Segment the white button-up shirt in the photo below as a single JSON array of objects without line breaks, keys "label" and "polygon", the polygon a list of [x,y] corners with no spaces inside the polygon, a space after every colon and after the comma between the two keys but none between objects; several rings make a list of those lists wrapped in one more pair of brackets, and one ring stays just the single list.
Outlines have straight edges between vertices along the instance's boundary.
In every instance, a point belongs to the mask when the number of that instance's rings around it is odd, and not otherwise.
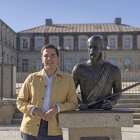
[{"label": "white button-up shirt", "polygon": [[52,82],[54,79],[54,75],[49,77],[45,72],[46,79],[47,81],[46,94],[44,99],[43,110],[43,111],[47,112],[49,110],[49,106],[51,93]]}]

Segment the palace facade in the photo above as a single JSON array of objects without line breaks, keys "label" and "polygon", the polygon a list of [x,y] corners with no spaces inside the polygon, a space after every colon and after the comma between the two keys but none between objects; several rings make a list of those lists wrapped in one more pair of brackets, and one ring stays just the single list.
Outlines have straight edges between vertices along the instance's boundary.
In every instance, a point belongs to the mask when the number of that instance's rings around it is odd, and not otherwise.
[{"label": "palace facade", "polygon": [[21,73],[37,71],[41,69],[42,65],[40,57],[40,51],[43,45],[49,43],[55,45],[60,51],[60,68],[70,73],[74,65],[81,62],[88,60],[87,45],[87,40],[90,36],[94,35],[98,35],[103,37],[104,43],[103,55],[103,59],[110,62],[115,65],[116,65],[124,72],[130,71],[135,68],[137,74],[140,69],[140,28],[134,27],[126,24],[122,24],[121,18],[115,18],[114,22],[110,23],[88,24],[57,24],[53,23],[52,19],[46,19],[45,24],[40,26],[25,30],[17,33],[17,41],[18,63],[18,72],[23,72]]}]

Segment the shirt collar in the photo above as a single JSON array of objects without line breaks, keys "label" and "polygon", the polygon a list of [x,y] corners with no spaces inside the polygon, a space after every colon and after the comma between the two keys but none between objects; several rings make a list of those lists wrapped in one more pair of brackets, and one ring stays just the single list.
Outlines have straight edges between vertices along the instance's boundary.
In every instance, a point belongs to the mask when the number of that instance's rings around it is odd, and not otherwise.
[{"label": "shirt collar", "polygon": [[[55,77],[57,75],[62,76],[62,72],[57,68],[57,69],[54,75],[50,76],[52,77]],[[43,75],[48,77],[48,76],[44,69],[43,70]]]},{"label": "shirt collar", "polygon": [[[63,75],[62,71],[58,68],[57,69],[57,70],[54,76],[56,76],[57,75],[62,77]],[[43,68],[42,70],[41,70],[38,72],[37,73],[38,76],[44,76],[44,72],[45,72]]]}]

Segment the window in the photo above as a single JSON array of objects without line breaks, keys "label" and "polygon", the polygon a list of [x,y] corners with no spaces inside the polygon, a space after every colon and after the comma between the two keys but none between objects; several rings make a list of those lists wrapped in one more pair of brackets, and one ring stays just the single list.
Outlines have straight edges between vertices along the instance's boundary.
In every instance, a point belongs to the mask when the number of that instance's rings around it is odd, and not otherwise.
[{"label": "window", "polygon": [[112,64],[117,66],[117,59],[113,57],[113,58],[108,59],[108,63],[109,62]]},{"label": "window", "polygon": [[14,64],[16,65],[17,60],[16,59],[14,56]]},{"label": "window", "polygon": [[4,26],[2,28],[2,41],[6,41],[6,30]]},{"label": "window", "polygon": [[79,50],[87,50],[87,43],[88,37],[83,35],[84,36],[79,36],[78,39],[78,46]]},{"label": "window", "polygon": [[[5,63],[6,61],[6,55],[5,51],[2,51],[1,49],[0,56],[0,63]],[[0,43],[0,47],[3,47],[1,45]]]},{"label": "window", "polygon": [[124,44],[125,48],[130,48],[130,42],[131,42],[130,38],[126,38]]},{"label": "window", "polygon": [[11,32],[10,34],[10,43],[13,48],[14,48],[14,36]]},{"label": "window", "polygon": [[27,49],[28,47],[28,41],[25,39],[23,39],[23,49]]},{"label": "window", "polygon": [[118,44],[118,40],[117,36],[113,35],[109,35],[111,36],[108,36],[108,42],[107,49],[117,49]]},{"label": "window", "polygon": [[42,46],[43,48],[44,42],[44,37],[38,36],[36,36],[35,39],[35,50],[41,50]]},{"label": "window", "polygon": [[59,37],[57,36],[50,36],[49,39],[49,44],[51,44],[58,48],[59,46]]},{"label": "window", "polygon": [[11,56],[11,64],[14,64],[13,56]]},{"label": "window", "polygon": [[14,43],[13,41],[14,45],[15,50],[16,48],[16,35],[14,35]]},{"label": "window", "polygon": [[73,50],[73,37],[71,36],[65,36],[64,39],[64,48],[67,50]]},{"label": "window", "polygon": [[137,38],[137,48],[140,49],[140,35],[138,35]]},{"label": "window", "polygon": [[65,63],[65,69],[66,71],[71,72],[73,67],[73,62],[72,58],[66,58]]},{"label": "window", "polygon": [[20,40],[20,46],[21,50],[29,50],[30,42],[30,38],[25,37],[21,37]]},{"label": "window", "polygon": [[28,72],[28,59],[22,59],[22,72]]},{"label": "window", "polygon": [[123,38],[123,48],[126,49],[132,49],[133,40],[132,39],[132,35],[124,35]]},{"label": "window", "polygon": [[6,35],[6,40],[9,45],[10,43],[10,32],[7,28]]},{"label": "window", "polygon": [[7,54],[7,64],[9,64],[9,54]]},{"label": "window", "polygon": [[126,70],[130,70],[132,65],[132,59],[130,57],[126,57],[124,60],[124,69]]},{"label": "window", "polygon": [[80,63],[86,62],[87,60],[87,58],[80,58]]},{"label": "window", "polygon": [[37,59],[36,62],[36,69],[37,71],[41,70],[43,66],[42,63],[41,59]]}]

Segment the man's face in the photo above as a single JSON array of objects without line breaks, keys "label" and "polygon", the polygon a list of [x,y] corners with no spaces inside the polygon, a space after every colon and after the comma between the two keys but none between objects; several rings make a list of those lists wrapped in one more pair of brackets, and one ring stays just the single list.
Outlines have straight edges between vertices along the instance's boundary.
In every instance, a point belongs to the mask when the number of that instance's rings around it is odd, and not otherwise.
[{"label": "man's face", "polygon": [[91,62],[96,63],[98,59],[102,49],[102,43],[101,38],[97,37],[91,37],[89,38],[87,44],[88,42],[88,51]]},{"label": "man's face", "polygon": [[91,62],[95,63],[95,61],[96,63],[98,59],[101,52],[101,46],[95,45],[97,46],[93,46],[91,43],[88,47],[88,51]]},{"label": "man's face", "polygon": [[52,71],[50,70],[55,71],[56,70],[59,60],[59,58],[56,53],[55,49],[51,48],[46,48],[48,49],[44,49],[42,53],[41,60],[42,58],[42,63],[44,64],[44,68],[47,70],[49,70]]}]

